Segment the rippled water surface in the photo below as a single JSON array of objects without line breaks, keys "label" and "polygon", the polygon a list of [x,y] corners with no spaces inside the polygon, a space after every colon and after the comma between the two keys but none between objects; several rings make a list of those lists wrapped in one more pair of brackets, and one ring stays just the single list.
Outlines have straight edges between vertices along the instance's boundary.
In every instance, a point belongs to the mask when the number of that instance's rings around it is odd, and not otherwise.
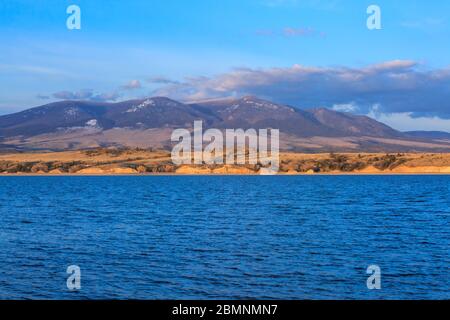
[{"label": "rippled water surface", "polygon": [[[271,177],[205,176],[187,177],[145,176],[121,177],[0,177],[0,298],[81,299],[131,298],[144,299],[194,299],[213,298],[236,299],[256,298],[307,299],[397,299],[450,298],[450,208],[450,176],[277,176]],[[77,264],[81,269],[81,291],[71,293],[66,286],[66,267]],[[366,268],[373,264],[379,265],[382,272],[382,289],[370,291],[366,285]]]}]

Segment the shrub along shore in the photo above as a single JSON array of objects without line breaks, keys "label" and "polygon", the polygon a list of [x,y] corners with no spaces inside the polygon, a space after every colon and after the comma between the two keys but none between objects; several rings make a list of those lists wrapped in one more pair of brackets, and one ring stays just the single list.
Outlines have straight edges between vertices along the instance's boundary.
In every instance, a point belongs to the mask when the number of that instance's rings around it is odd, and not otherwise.
[{"label": "shrub along shore", "polygon": [[[261,164],[233,165],[173,165],[169,152],[162,150],[130,149],[113,149],[99,148],[101,149],[55,152],[42,152],[8,153],[0,154],[0,174],[6,175],[17,174],[128,174],[258,174],[261,167]],[[331,153],[312,154],[294,153],[286,152],[280,154],[280,174],[363,174],[428,173],[443,174],[450,173],[450,154],[426,153]]]}]

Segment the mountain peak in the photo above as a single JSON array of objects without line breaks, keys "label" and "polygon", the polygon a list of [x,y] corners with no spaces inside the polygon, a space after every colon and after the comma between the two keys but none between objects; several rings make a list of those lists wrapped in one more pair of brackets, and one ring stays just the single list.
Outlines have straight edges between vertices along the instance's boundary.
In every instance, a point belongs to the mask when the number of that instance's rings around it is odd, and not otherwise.
[{"label": "mountain peak", "polygon": [[236,101],[232,107],[236,109],[239,107],[248,107],[255,110],[264,111],[272,111],[282,109],[293,109],[283,105],[274,103],[270,101],[258,98],[259,97],[251,96],[245,96]]},{"label": "mountain peak", "polygon": [[260,101],[263,100],[255,96],[251,95],[247,95],[242,97],[238,100],[247,101]]},{"label": "mountain peak", "polygon": [[141,111],[148,108],[157,107],[175,107],[183,105],[180,102],[170,99],[166,97],[161,97],[157,96],[159,97],[153,97],[140,100],[139,100],[135,103],[129,108],[124,112],[128,113],[132,113]]}]

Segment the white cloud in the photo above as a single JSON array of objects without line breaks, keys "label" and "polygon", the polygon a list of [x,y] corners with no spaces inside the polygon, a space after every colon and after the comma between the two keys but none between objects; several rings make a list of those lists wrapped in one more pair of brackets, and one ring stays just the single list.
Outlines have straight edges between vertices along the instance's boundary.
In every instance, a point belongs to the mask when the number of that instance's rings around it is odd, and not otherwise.
[{"label": "white cloud", "polygon": [[357,104],[356,106],[352,101],[352,103],[342,104],[336,104],[332,106],[332,109],[336,111],[343,112],[354,112],[358,110]]},{"label": "white cloud", "polygon": [[141,88],[141,84],[139,80],[131,80],[126,84],[122,86],[123,89],[130,90],[137,89]]},{"label": "white cloud", "polygon": [[384,113],[370,112],[368,116],[375,119],[396,129],[402,131],[443,131],[450,132],[450,119],[443,119],[436,117],[413,117],[411,113],[394,113],[388,114]]}]

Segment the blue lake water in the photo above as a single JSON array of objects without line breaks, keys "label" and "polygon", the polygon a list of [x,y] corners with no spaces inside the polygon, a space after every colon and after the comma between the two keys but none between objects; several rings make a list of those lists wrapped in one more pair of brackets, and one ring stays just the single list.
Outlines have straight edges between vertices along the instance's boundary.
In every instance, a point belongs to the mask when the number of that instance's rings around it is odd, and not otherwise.
[{"label": "blue lake water", "polygon": [[[0,177],[0,298],[69,299],[248,299],[450,299],[450,176],[169,176],[120,176],[116,177]],[[66,267],[77,264],[81,269],[81,290],[73,292],[66,287]],[[381,268],[381,290],[368,290],[366,268],[374,264]]]}]

